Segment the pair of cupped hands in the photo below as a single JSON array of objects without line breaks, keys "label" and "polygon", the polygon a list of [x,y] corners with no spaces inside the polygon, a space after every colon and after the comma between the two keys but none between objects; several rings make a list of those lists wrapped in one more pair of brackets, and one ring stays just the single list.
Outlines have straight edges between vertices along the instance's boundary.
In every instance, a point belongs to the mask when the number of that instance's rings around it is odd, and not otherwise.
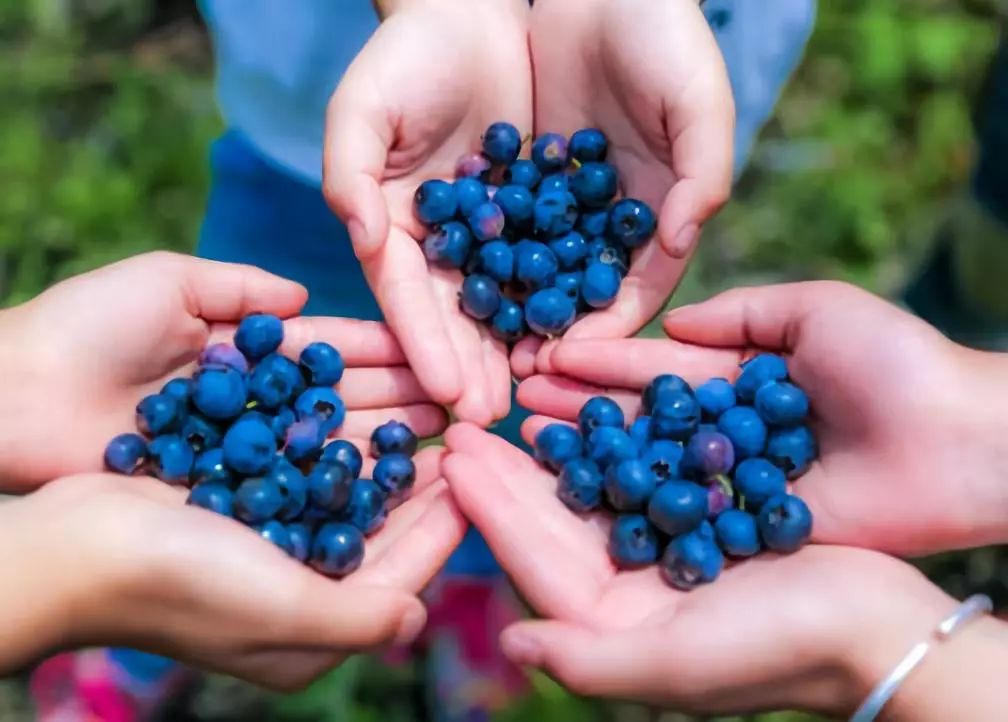
[{"label": "pair of cupped hands", "polygon": [[683,594],[664,585],[656,569],[616,573],[606,554],[606,520],[573,515],[554,495],[555,479],[518,448],[468,422],[456,423],[445,432],[446,447],[421,451],[415,493],[368,543],[364,567],[343,581],[332,581],[302,566],[233,521],[184,505],[185,493],[153,479],[98,474],[105,442],[132,425],[135,402],[174,376],[188,373],[206,343],[229,338],[237,321],[250,312],[270,312],[285,319],[285,354],[296,355],[309,341],[324,340],[339,348],[348,366],[339,390],[349,408],[342,434],[364,448],[371,429],[392,417],[429,437],[446,431],[447,415],[420,383],[393,334],[381,323],[299,315],[307,294],[301,286],[254,268],[156,252],[74,278],[1,315],[0,334],[8,347],[0,458],[7,491],[39,491],[0,509],[10,541],[0,549],[0,564],[21,568],[22,591],[53,619],[32,640],[42,648],[93,643],[130,644],[277,688],[301,687],[354,652],[414,639],[426,619],[420,593],[474,523],[518,589],[543,620],[522,622],[504,632],[503,649],[517,663],[542,668],[578,692],[631,697],[709,712],[784,706],[829,709],[856,704],[855,696],[942,615],[952,603],[911,567],[876,551],[911,554],[1003,541],[1007,493],[996,473],[1003,444],[997,405],[977,402],[1008,397],[1002,360],[952,345],[929,326],[860,290],[830,282],[736,289],[665,317],[666,339],[562,340],[537,361],[538,370],[519,387],[519,401],[537,414],[525,424],[526,439],[551,418],[571,421],[588,396],[606,392],[634,415],[641,388],[658,373],[675,372],[695,383],[715,375],[734,377],[739,360],[760,349],[782,353],[810,399],[822,456],[795,487],[814,512],[813,544],[790,556],[764,555],[728,568],[714,584]]}]

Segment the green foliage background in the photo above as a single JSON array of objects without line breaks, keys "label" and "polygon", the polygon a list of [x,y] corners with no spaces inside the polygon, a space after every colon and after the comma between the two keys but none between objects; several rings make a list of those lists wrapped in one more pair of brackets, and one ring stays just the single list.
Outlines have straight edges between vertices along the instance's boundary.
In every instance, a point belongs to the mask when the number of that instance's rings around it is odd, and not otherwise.
[{"label": "green foliage background", "polygon": [[[897,292],[926,250],[948,200],[961,192],[969,177],[973,152],[971,105],[997,41],[998,3],[994,0],[824,0],[809,53],[768,126],[733,200],[711,226],[675,301],[691,301],[730,286],[774,280],[829,277],[849,280],[883,293]],[[208,183],[207,145],[222,128],[214,106],[210,51],[188,0],[0,0],[0,298],[5,306],[23,301],[57,280],[131,254],[157,248],[193,249]],[[412,700],[423,694],[414,668],[389,670],[370,660],[357,660],[303,694],[289,697],[267,696],[228,680],[210,679],[171,719],[390,722],[418,721]],[[535,678],[533,695],[498,719],[593,722],[678,721],[686,718],[627,705],[608,706],[573,699],[546,679]],[[0,684],[0,720],[27,719],[17,684]],[[758,717],[763,722],[796,722],[807,717],[786,713]]]}]

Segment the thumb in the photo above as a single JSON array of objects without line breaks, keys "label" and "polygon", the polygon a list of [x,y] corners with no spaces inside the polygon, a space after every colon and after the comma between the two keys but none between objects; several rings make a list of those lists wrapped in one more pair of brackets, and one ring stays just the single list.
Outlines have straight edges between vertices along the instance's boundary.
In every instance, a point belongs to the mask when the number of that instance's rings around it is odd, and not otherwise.
[{"label": "thumb", "polygon": [[[167,265],[174,265],[180,277],[180,286],[190,314],[210,322],[236,322],[250,313],[269,313],[285,318],[296,316],[307,302],[308,292],[302,285],[250,265],[226,263],[173,254],[166,257],[160,253],[156,253],[154,263],[163,269]],[[150,256],[137,259],[141,263],[149,262]]]}]

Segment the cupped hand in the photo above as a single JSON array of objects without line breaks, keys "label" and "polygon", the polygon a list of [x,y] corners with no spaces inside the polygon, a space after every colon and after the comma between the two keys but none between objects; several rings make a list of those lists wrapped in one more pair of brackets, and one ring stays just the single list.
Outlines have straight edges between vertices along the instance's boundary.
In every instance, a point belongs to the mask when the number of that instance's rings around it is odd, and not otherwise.
[{"label": "cupped hand", "polygon": [[[5,544],[0,562],[8,552],[24,566],[23,588],[33,590],[32,579],[40,580],[42,602],[49,611],[32,644],[51,646],[123,645],[165,655],[200,668],[229,674],[270,688],[298,689],[343,661],[351,653],[412,641],[423,628],[427,613],[417,596],[461,541],[466,527],[438,470],[443,450],[430,448],[417,455],[418,478],[412,498],[391,513],[383,529],[367,540],[364,564],[341,582],[329,579],[294,560],[238,522],[184,503],[185,493],[151,478],[98,475],[67,477],[3,508]],[[8,659],[9,669],[29,660]]]},{"label": "cupped hand", "polygon": [[684,594],[663,583],[657,568],[617,572],[607,554],[608,521],[603,513],[576,516],[555,497],[556,479],[521,450],[468,424],[450,427],[444,473],[462,513],[481,531],[497,558],[528,602],[546,620],[521,622],[505,631],[502,641],[505,652],[515,663],[541,668],[578,694],[630,698],[705,713],[727,713],[788,707],[849,714],[876,681],[929,628],[955,605],[911,566],[872,551],[811,545],[790,556],[762,555],[727,568],[715,582]]},{"label": "cupped hand", "polygon": [[453,178],[458,158],[477,149],[482,132],[493,122],[506,119],[524,132],[532,131],[531,73],[526,38],[528,6],[523,0],[492,0],[475,4],[431,0],[408,4],[385,20],[348,70],[332,98],[325,132],[324,192],[334,210],[346,222],[358,258],[385,317],[425,389],[439,402],[452,405],[458,417],[485,425],[508,414],[511,379],[505,347],[459,310],[460,273],[428,268],[420,243],[426,232],[413,213],[413,196],[420,183],[431,178]]},{"label": "cupped hand", "polygon": [[308,298],[302,286],[248,266],[221,263],[168,253],[154,253],[135,257],[60,283],[30,302],[0,314],[5,346],[1,363],[11,384],[0,422],[0,489],[23,492],[59,476],[101,470],[104,446],[114,435],[135,429],[134,410],[141,397],[156,392],[170,378],[191,373],[195,359],[209,341],[229,341],[235,324],[252,312],[272,313],[286,319],[283,353],[296,359],[302,348],[313,341],[326,341],[339,349],[348,367],[339,388],[349,411],[340,433],[351,438],[368,438],[372,429],[393,417],[410,424],[421,437],[439,434],[447,421],[443,410],[432,403],[409,368],[397,342],[383,324],[335,318],[295,317]]},{"label": "cupped hand", "polygon": [[540,414],[572,421],[583,401],[601,389],[621,402],[628,413],[637,414],[640,390],[658,373],[675,373],[696,384],[716,375],[734,379],[739,361],[762,350],[786,356],[793,380],[807,392],[811,402],[811,424],[820,444],[820,458],[793,486],[814,512],[813,541],[860,546],[900,554],[917,554],[1004,542],[1008,536],[1003,522],[1008,508],[1008,489],[1001,471],[1003,411],[1008,395],[1004,359],[955,346],[926,323],[857,288],[832,281],[734,289],[700,304],[671,311],[664,324],[670,340],[564,341],[550,354],[549,365],[556,375],[531,378],[519,388],[519,402]]}]

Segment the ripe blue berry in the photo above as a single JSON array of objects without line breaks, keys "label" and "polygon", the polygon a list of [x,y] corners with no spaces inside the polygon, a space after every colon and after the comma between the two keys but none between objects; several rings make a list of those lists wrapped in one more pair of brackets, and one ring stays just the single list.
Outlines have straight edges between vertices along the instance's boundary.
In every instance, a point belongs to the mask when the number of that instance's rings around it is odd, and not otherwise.
[{"label": "ripe blue berry", "polygon": [[187,415],[179,433],[192,447],[197,454],[205,450],[217,447],[221,444],[223,434],[218,426],[196,413]]},{"label": "ripe blue berry", "polygon": [[663,483],[657,487],[648,504],[648,517],[657,528],[670,536],[674,536],[692,531],[698,527],[706,518],[708,510],[707,503],[707,492],[702,486],[686,481],[674,480]]},{"label": "ripe blue berry", "polygon": [[491,162],[481,153],[468,153],[461,156],[456,163],[455,175],[459,178],[478,178],[491,169]]},{"label": "ripe blue berry", "polygon": [[760,511],[758,518],[759,530],[764,542],[771,550],[781,553],[789,553],[798,550],[810,539],[812,527],[812,515],[804,501],[798,497],[786,494],[778,494],[767,501]]},{"label": "ripe blue berry", "polygon": [[416,472],[414,463],[408,456],[401,454],[385,454],[378,459],[373,474],[373,480],[386,496],[394,500],[399,500],[405,497],[415,482]]},{"label": "ripe blue berry", "polygon": [[745,402],[752,403],[759,388],[768,382],[785,380],[788,375],[786,363],[783,358],[774,354],[760,354],[741,365],[741,372],[735,384],[737,397]]},{"label": "ripe blue berry", "polygon": [[311,543],[311,531],[308,526],[302,522],[288,524],[286,527],[291,548],[291,555],[299,561],[304,562],[308,559]]},{"label": "ripe blue berry", "polygon": [[418,446],[418,438],[408,425],[394,420],[390,420],[375,429],[372,433],[370,441],[370,451],[373,456],[380,457],[389,454],[400,454],[411,457],[416,453]]},{"label": "ripe blue berry", "polygon": [[582,295],[586,303],[593,308],[600,309],[609,307],[615,300],[621,284],[621,276],[613,265],[608,264],[593,260],[585,269],[582,290]]},{"label": "ripe blue berry", "polygon": [[191,490],[187,499],[187,505],[200,507],[229,518],[233,516],[233,504],[234,494],[226,484],[214,482],[206,482],[194,486]]},{"label": "ripe blue berry", "polygon": [[453,184],[441,180],[436,179],[423,182],[418,188],[414,197],[414,205],[416,214],[419,220],[425,224],[430,226],[446,222],[452,219],[458,210],[458,199]]},{"label": "ripe blue berry", "polygon": [[209,366],[222,366],[229,367],[240,373],[245,374],[249,369],[248,361],[245,357],[234,345],[225,343],[215,343],[205,348],[201,353],[198,360],[198,365],[202,367]]},{"label": "ripe blue berry", "polygon": [[766,444],[767,436],[766,426],[755,410],[750,407],[736,406],[725,411],[719,418],[717,424],[718,430],[730,439],[734,447],[736,459],[743,459],[760,455],[763,451]]},{"label": "ripe blue berry", "polygon": [[577,131],[571,136],[568,147],[568,157],[583,163],[604,161],[607,155],[608,145],[607,138],[600,130],[593,128],[585,128]]},{"label": "ripe blue berry", "polygon": [[147,442],[141,436],[131,433],[117,435],[107,445],[104,454],[104,464],[109,470],[124,474],[132,474],[140,468],[146,459],[147,449]]},{"label": "ripe blue berry", "polygon": [[659,557],[659,539],[655,529],[643,515],[635,514],[622,514],[614,520],[610,533],[608,544],[608,552],[615,565],[622,569],[636,569],[655,563]]},{"label": "ripe blue berry", "polygon": [[763,458],[755,457],[741,461],[735,471],[734,476],[734,483],[736,491],[744,498],[746,510],[757,511],[764,505],[769,498],[786,492],[786,480],[784,472]]},{"label": "ripe blue berry", "polygon": [[350,524],[331,522],[323,525],[316,533],[312,544],[309,565],[318,572],[331,577],[342,578],[359,568],[364,558],[364,538],[360,530]]},{"label": "ripe blue berry", "polygon": [[587,243],[581,233],[574,231],[570,231],[549,241],[549,247],[556,258],[560,267],[568,270],[578,268],[587,256]]},{"label": "ripe blue berry", "polygon": [[230,368],[207,368],[197,371],[192,388],[192,403],[205,417],[219,421],[237,418],[245,409],[247,398],[247,389],[244,376]]},{"label": "ripe blue berry", "polygon": [[529,327],[540,336],[554,336],[560,334],[573,324],[576,314],[576,307],[573,301],[559,289],[547,288],[536,292],[527,300],[525,308],[526,321]]},{"label": "ripe blue berry", "polygon": [[293,463],[298,464],[315,460],[320,454],[326,435],[322,432],[320,420],[313,417],[292,423],[287,430],[285,438],[284,453],[287,459]]},{"label": "ripe blue berry", "polygon": [[614,427],[622,430],[625,422],[623,412],[617,403],[608,397],[596,396],[588,400],[581,408],[578,415],[578,426],[583,436],[587,437],[594,430],[601,427]]},{"label": "ripe blue berry", "polygon": [[345,369],[345,364],[339,351],[331,345],[325,342],[313,342],[305,347],[302,351],[299,358],[299,367],[305,380],[311,386],[333,386],[340,382]]},{"label": "ripe blue berry", "polygon": [[717,541],[723,551],[729,556],[739,558],[752,556],[760,552],[760,542],[756,518],[752,515],[744,511],[736,509],[727,509],[713,522]]},{"label": "ripe blue berry", "polygon": [[656,476],[646,461],[636,458],[631,458],[619,462],[608,467],[605,477],[605,488],[606,496],[611,506],[618,511],[636,511],[644,509],[655,490],[657,485]]},{"label": "ripe blue berry", "polygon": [[303,420],[310,417],[318,419],[321,433],[326,436],[336,431],[343,423],[346,413],[345,404],[336,392],[330,387],[322,387],[314,386],[305,390],[295,401],[294,408],[299,419]]},{"label": "ripe blue berry", "polygon": [[736,400],[734,386],[726,379],[718,377],[709,380],[696,388],[695,393],[698,402],[704,419],[713,420],[717,419],[722,413],[736,404]]},{"label": "ripe blue berry", "polygon": [[327,445],[323,448],[320,460],[323,462],[337,462],[346,466],[353,478],[358,478],[361,472],[363,461],[361,453],[353,443],[343,439],[337,439]]},{"label": "ripe blue berry", "polygon": [[238,487],[234,496],[234,512],[236,517],[247,523],[260,523],[272,518],[280,511],[284,504],[285,499],[279,487],[273,480],[262,477],[253,477],[245,480]]},{"label": "ripe blue berry", "polygon": [[349,497],[349,491],[353,476],[348,468],[339,462],[318,462],[307,476],[309,496],[312,506],[332,512],[338,512],[344,508]]},{"label": "ripe blue berry", "polygon": [[724,557],[714,541],[698,531],[677,537],[670,542],[662,558],[660,570],[663,578],[672,587],[684,591],[689,591],[700,585],[716,581],[724,565]]},{"label": "ripe blue berry", "polygon": [[587,238],[595,238],[603,236],[606,232],[609,212],[606,208],[605,209],[589,210],[582,213],[577,223],[577,229]]},{"label": "ripe blue berry", "polygon": [[606,206],[611,199],[616,195],[618,180],[616,169],[610,164],[602,162],[589,162],[584,164],[575,172],[570,181],[570,190],[581,205],[590,208],[598,208]]},{"label": "ripe blue berry", "polygon": [[535,458],[554,473],[558,472],[563,465],[572,460],[581,456],[583,445],[582,437],[576,429],[565,424],[553,423],[542,428],[536,435],[534,441]]},{"label": "ripe blue berry", "polygon": [[[500,237],[503,232],[505,224],[505,217],[502,209],[495,202],[489,201],[476,207],[468,217],[468,223],[473,236],[479,241],[488,241]],[[495,196],[499,196],[499,191]]]},{"label": "ripe blue berry", "polygon": [[190,474],[190,479],[194,484],[209,483],[231,485],[235,478],[232,472],[224,460],[223,450],[219,448],[213,448],[202,452],[196,456]]},{"label": "ripe blue berry", "polygon": [[488,276],[480,274],[474,274],[466,277],[463,282],[460,297],[461,308],[467,315],[478,320],[486,320],[493,316],[500,307],[501,297],[498,283]]},{"label": "ripe blue berry", "polygon": [[515,255],[510,245],[502,240],[495,240],[487,243],[480,247],[478,254],[480,268],[483,273],[499,283],[507,283],[511,281],[514,275],[515,265]]},{"label": "ripe blue berry", "polygon": [[455,221],[450,221],[440,225],[428,234],[424,242],[424,254],[429,262],[441,268],[452,269],[459,269],[463,267],[469,255],[472,244],[472,237],[468,228],[462,223]]},{"label": "ripe blue berry", "polygon": [[248,394],[251,400],[257,401],[258,407],[267,410],[273,410],[290,403],[304,387],[304,380],[299,366],[289,359],[277,353],[271,353],[260,360],[248,378]]},{"label": "ripe blue berry", "polygon": [[490,320],[490,332],[493,337],[507,343],[512,343],[521,339],[525,334],[526,329],[524,311],[521,305],[507,298],[502,297],[499,309]]},{"label": "ripe blue berry", "polygon": [[651,442],[651,420],[649,416],[639,416],[627,429],[628,433],[641,452]]},{"label": "ripe blue berry", "polygon": [[582,513],[590,511],[598,507],[602,501],[603,476],[597,464],[587,459],[578,458],[565,463],[558,478],[557,495],[566,506],[575,512]]},{"label": "ripe blue berry", "polygon": [[160,391],[160,394],[174,398],[183,406],[187,405],[190,398],[192,382],[191,378],[176,378],[167,382]]},{"label": "ripe blue berry", "polygon": [[531,190],[536,188],[542,178],[542,174],[536,166],[531,160],[519,159],[510,165],[504,175],[504,179],[507,184],[513,184],[523,186]]},{"label": "ripe blue berry", "polygon": [[699,421],[700,409],[694,395],[686,391],[663,392],[651,410],[652,428],[652,435],[656,438],[682,440],[688,439],[696,430]]},{"label": "ripe blue berry", "polygon": [[643,246],[654,235],[657,225],[657,221],[654,213],[648,205],[641,201],[634,199],[627,198],[619,201],[609,210],[607,233],[609,240],[620,244],[629,249],[634,249]]},{"label": "ripe blue berry", "polygon": [[154,436],[176,430],[180,425],[184,417],[184,408],[180,402],[171,396],[160,394],[154,394],[146,397],[140,401],[136,408],[136,425],[141,432],[147,435]]},{"label": "ripe blue berry", "polygon": [[544,175],[560,171],[566,166],[568,142],[565,137],[556,133],[547,133],[542,135],[533,142],[531,155],[534,163]]},{"label": "ripe blue berry", "polygon": [[304,474],[285,459],[279,458],[265,477],[274,482],[280,490],[284,500],[283,505],[276,517],[283,521],[291,521],[300,515],[306,506],[308,494],[308,482]]},{"label": "ripe blue berry", "polygon": [[515,277],[530,290],[535,290],[547,287],[553,284],[558,268],[557,259],[546,245],[538,242],[528,241],[516,246],[515,261]]},{"label": "ripe blue berry", "polygon": [[385,495],[377,483],[368,479],[355,479],[350,486],[350,494],[347,504],[341,513],[341,517],[366,535],[373,534],[381,528],[386,520],[387,514],[385,507]]},{"label": "ripe blue berry", "polygon": [[271,428],[262,422],[251,420],[237,422],[226,432],[221,446],[226,464],[235,471],[244,475],[254,475],[264,473],[271,465],[277,450],[276,438]]},{"label": "ripe blue berry", "polygon": [[625,248],[610,243],[600,238],[594,238],[588,245],[588,250],[587,259],[590,261],[597,261],[614,267],[621,276],[625,276],[629,268],[629,256]]},{"label": "ripe blue berry", "polygon": [[278,521],[274,520],[269,520],[253,527],[260,535],[263,539],[273,544],[289,555],[293,556],[293,548],[287,527]]},{"label": "ripe blue berry", "polygon": [[659,483],[679,478],[680,474],[680,466],[683,455],[683,448],[680,443],[665,439],[649,440],[640,450],[641,459],[649,466]]},{"label": "ripe blue berry", "polygon": [[584,282],[584,273],[581,271],[573,271],[571,272],[558,273],[554,282],[554,287],[561,291],[570,298],[573,303],[578,304],[581,300],[582,286]]},{"label": "ripe blue berry", "polygon": [[788,382],[770,382],[760,387],[756,392],[754,405],[758,413],[768,425],[781,426],[791,426],[802,422],[808,414],[809,404],[807,395],[799,388]]},{"label": "ripe blue berry", "polygon": [[815,458],[817,453],[817,445],[813,435],[807,426],[802,425],[790,428],[772,430],[767,440],[766,449],[766,458],[777,467],[783,470],[789,479],[796,478],[804,473]]},{"label": "ripe blue berry", "polygon": [[477,206],[489,201],[489,198],[486,187],[481,181],[473,177],[461,177],[454,182],[455,193],[458,200],[458,211],[461,215],[466,217],[474,211]]},{"label": "ripe blue berry", "polygon": [[728,472],[734,467],[734,449],[730,440],[724,435],[716,431],[702,430],[694,434],[688,441],[685,446],[682,464],[686,472],[701,479],[705,479]]},{"label": "ripe blue berry", "polygon": [[235,333],[234,342],[236,346],[247,359],[258,360],[275,351],[280,347],[283,339],[283,324],[279,318],[270,314],[251,314],[242,319]]},{"label": "ripe blue berry", "polygon": [[542,194],[552,192],[567,192],[569,188],[568,176],[563,173],[554,173],[543,178],[538,187],[537,193]]},{"label": "ripe blue berry", "polygon": [[587,457],[595,462],[604,471],[611,465],[617,464],[621,461],[634,458],[637,453],[636,445],[626,432],[621,428],[606,426],[597,428],[589,434],[585,448]]},{"label": "ripe blue berry", "polygon": [[493,202],[499,206],[504,216],[506,226],[512,229],[521,229],[529,226],[533,216],[534,198],[532,191],[522,185],[510,184],[501,187],[495,195]]},{"label": "ripe blue berry", "polygon": [[650,414],[656,402],[667,394],[679,392],[693,393],[687,382],[679,376],[671,374],[664,374],[656,377],[646,386],[642,393],[642,413]]},{"label": "ripe blue berry", "polygon": [[168,434],[156,437],[148,445],[148,454],[151,468],[157,477],[167,482],[175,484],[187,484],[195,456],[191,447],[181,436]]},{"label": "ripe blue berry", "polygon": [[516,127],[506,122],[495,122],[487,128],[483,136],[483,153],[493,163],[499,165],[509,165],[517,159],[522,143],[521,137]]},{"label": "ripe blue berry", "polygon": [[558,191],[540,193],[536,198],[533,210],[533,228],[535,232],[548,237],[557,236],[572,230],[577,219],[578,213],[577,201],[570,192]]}]

